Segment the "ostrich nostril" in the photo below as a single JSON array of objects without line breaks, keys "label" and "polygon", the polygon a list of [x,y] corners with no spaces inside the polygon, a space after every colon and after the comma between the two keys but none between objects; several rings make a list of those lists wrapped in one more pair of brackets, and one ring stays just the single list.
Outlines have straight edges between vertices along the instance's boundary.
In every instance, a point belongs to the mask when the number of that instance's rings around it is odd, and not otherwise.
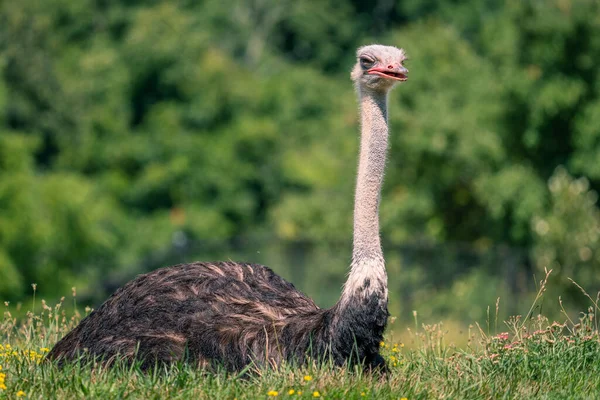
[{"label": "ostrich nostril", "polygon": [[393,69],[393,65],[388,65],[388,69]]}]

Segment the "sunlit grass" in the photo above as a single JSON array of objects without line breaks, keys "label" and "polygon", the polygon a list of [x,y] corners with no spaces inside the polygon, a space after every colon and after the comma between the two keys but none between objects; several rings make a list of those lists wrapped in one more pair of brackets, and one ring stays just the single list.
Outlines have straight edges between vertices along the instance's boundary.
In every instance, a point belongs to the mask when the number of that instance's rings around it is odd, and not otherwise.
[{"label": "sunlit grass", "polygon": [[[388,399],[453,398],[596,398],[600,385],[600,339],[597,320],[598,300],[588,296],[592,306],[575,320],[565,314],[564,321],[550,321],[541,315],[534,315],[532,306],[525,318],[518,316],[498,325],[503,330],[492,333],[476,324],[466,333],[468,346],[458,349],[446,343],[446,331],[443,325],[419,325],[416,317],[406,336],[413,342],[410,347],[390,336],[380,344],[382,353],[388,362],[390,373],[384,377],[356,368],[352,370],[312,364],[301,367],[283,365],[276,369],[256,370],[242,377],[234,374],[207,372],[185,365],[175,365],[167,369],[144,372],[137,365],[106,368],[101,365],[82,365],[75,363],[59,368],[43,359],[50,347],[79,321],[82,315],[65,312],[63,302],[50,307],[42,300],[22,318],[15,318],[9,304],[5,304],[4,317],[0,325],[0,398],[57,398],[61,399],[84,398],[118,399],[127,398],[193,398],[206,399],[299,398]],[[546,279],[540,285],[539,301],[545,290]]]}]

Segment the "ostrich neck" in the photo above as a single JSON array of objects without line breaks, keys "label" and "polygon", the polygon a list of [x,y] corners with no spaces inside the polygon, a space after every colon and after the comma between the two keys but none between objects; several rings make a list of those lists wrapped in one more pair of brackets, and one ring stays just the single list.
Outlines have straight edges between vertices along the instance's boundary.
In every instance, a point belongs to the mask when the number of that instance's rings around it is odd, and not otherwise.
[{"label": "ostrich neck", "polygon": [[370,93],[360,95],[361,111],[361,132],[360,155],[355,195],[354,216],[353,260],[383,258],[380,242],[379,231],[379,203],[386,159],[388,136],[387,109],[387,93]]},{"label": "ostrich neck", "polygon": [[341,303],[345,303],[357,296],[363,297],[376,294],[380,305],[387,306],[387,278],[381,246],[379,232],[379,206],[381,187],[382,187],[388,142],[387,101],[387,92],[379,92],[359,90],[359,94],[361,117],[361,133],[359,162],[355,194],[354,217],[354,228],[352,262],[351,270],[342,295]]}]

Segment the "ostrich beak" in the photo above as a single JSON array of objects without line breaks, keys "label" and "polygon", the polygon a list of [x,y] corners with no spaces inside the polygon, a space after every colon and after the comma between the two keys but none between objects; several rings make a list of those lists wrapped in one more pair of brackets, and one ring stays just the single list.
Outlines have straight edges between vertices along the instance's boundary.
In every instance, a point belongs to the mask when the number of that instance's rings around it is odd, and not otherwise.
[{"label": "ostrich beak", "polygon": [[408,69],[400,65],[401,66],[392,67],[388,66],[388,68],[380,67],[376,67],[366,70],[367,74],[378,75],[388,79],[403,81],[407,80]]}]

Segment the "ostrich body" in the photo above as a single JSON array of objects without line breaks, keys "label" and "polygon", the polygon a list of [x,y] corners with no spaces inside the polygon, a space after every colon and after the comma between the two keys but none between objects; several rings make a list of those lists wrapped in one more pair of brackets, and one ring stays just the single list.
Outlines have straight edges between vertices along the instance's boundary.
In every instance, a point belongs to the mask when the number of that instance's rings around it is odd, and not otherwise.
[{"label": "ostrich body", "polygon": [[276,365],[284,361],[303,363],[309,357],[322,360],[330,357],[336,365],[363,363],[369,367],[386,367],[383,358],[378,354],[388,316],[387,278],[379,234],[379,203],[388,141],[387,94],[397,82],[406,80],[408,71],[402,64],[405,59],[404,51],[392,46],[372,45],[359,48],[357,52],[358,61],[351,74],[359,96],[361,119],[360,155],[355,197],[353,250],[351,268],[340,299],[331,309],[321,309],[313,301],[267,267],[253,264],[227,262],[183,264],[164,268],[139,276],[119,289],[103,304],[84,319],[53,347],[48,357],[62,362],[76,359],[83,355],[98,357],[109,363],[119,357],[130,361],[137,359],[145,366],[182,360],[209,367],[223,367],[231,371],[238,371],[251,363]]}]

